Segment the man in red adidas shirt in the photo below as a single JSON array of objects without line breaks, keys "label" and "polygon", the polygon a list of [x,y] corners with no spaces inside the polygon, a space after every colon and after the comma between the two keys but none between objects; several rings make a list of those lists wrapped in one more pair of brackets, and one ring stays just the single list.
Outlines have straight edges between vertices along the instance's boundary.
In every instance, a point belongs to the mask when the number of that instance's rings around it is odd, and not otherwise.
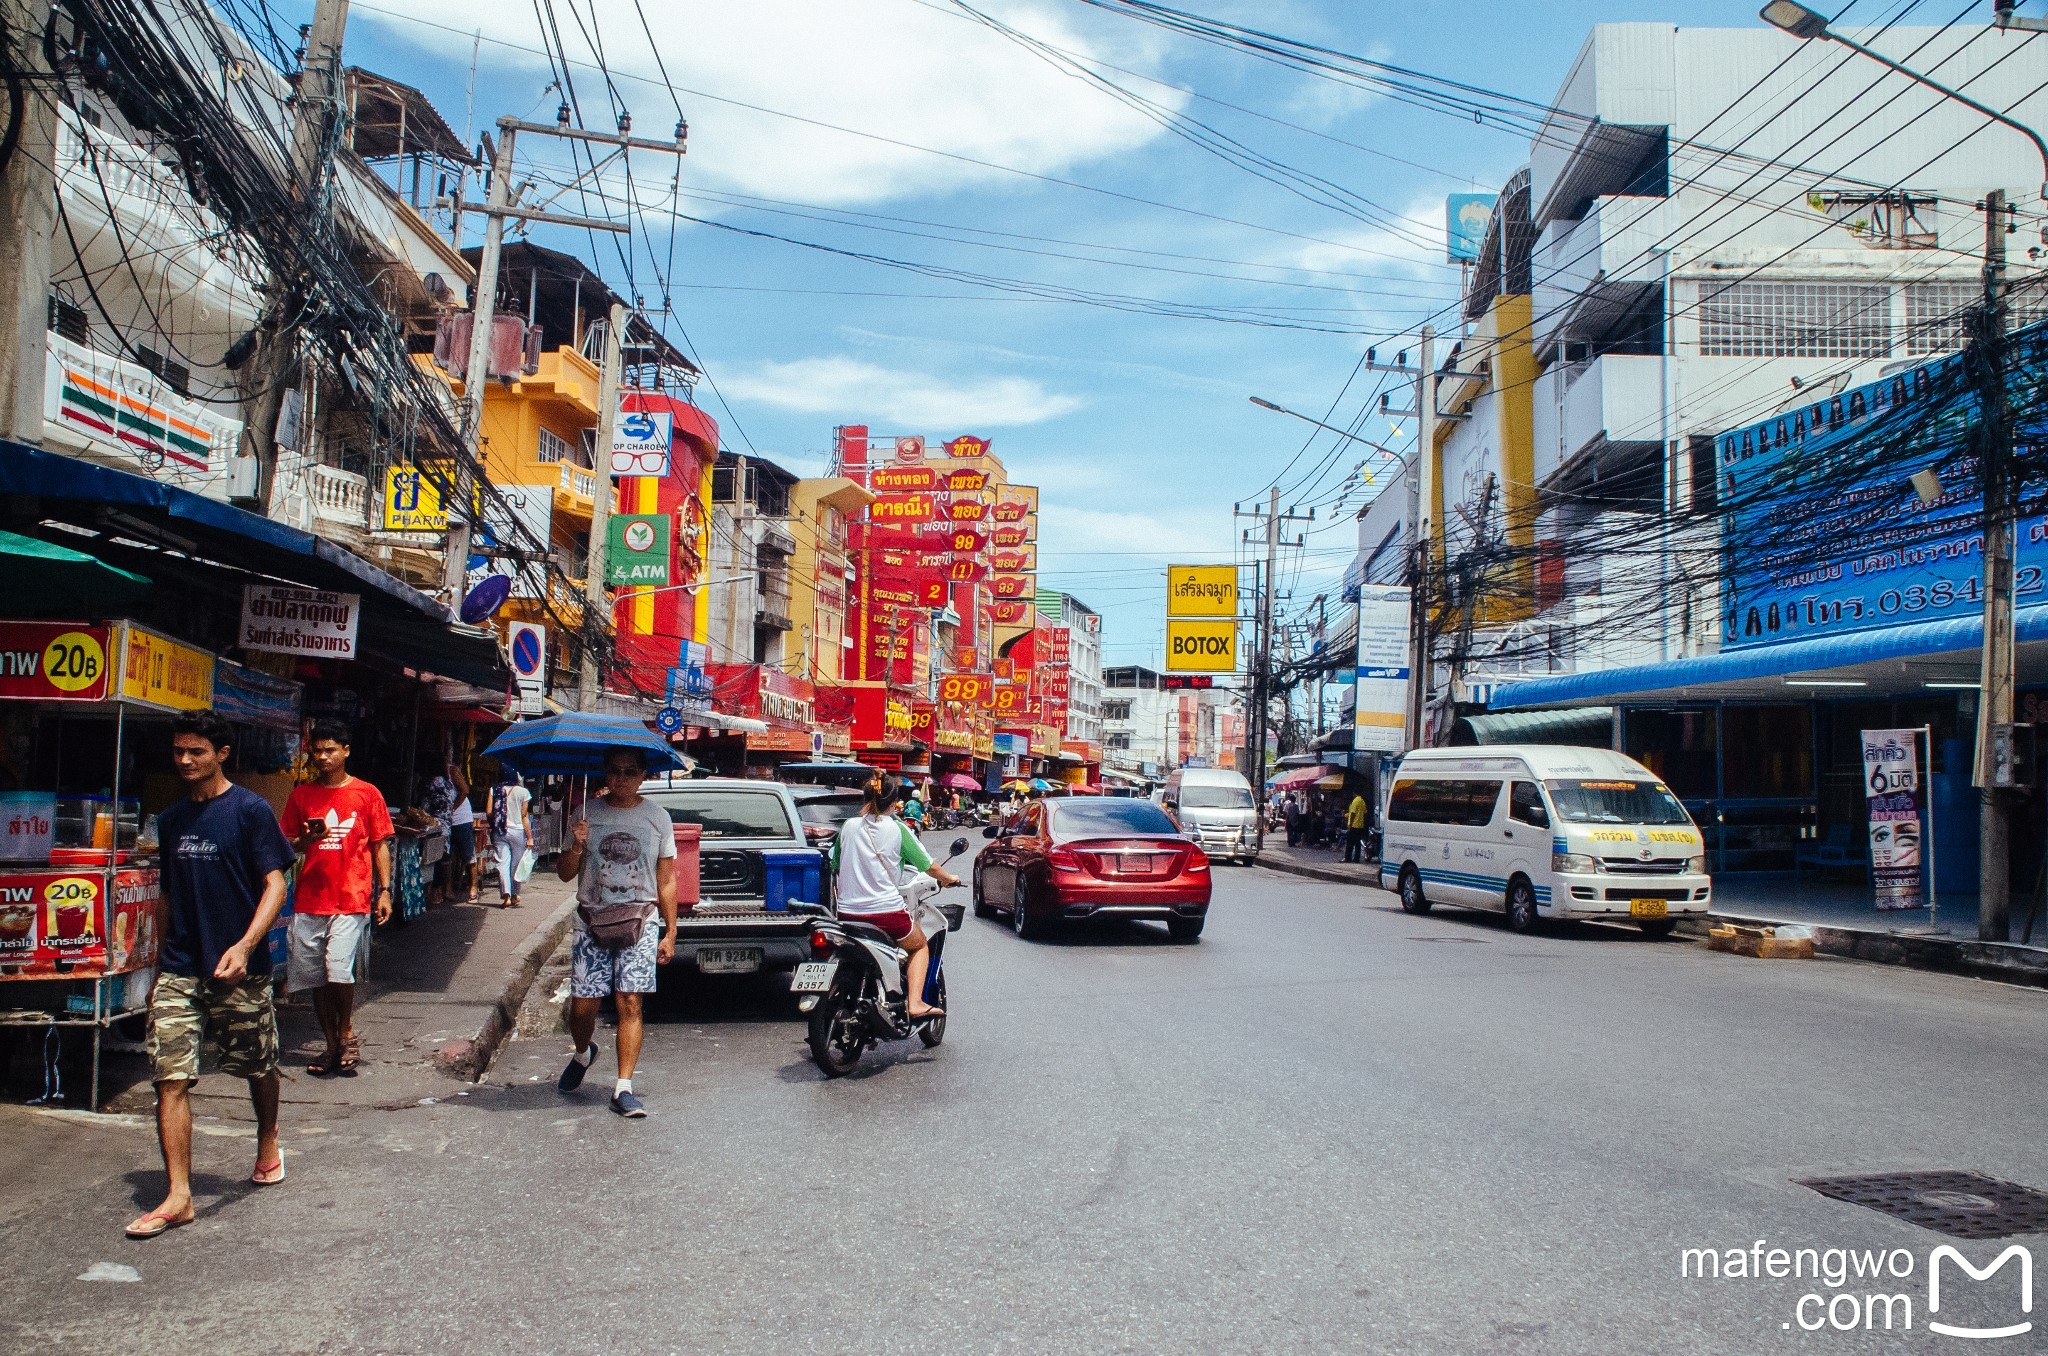
[{"label": "man in red adidas shirt", "polygon": [[373,910],[376,923],[387,921],[392,907],[392,825],[383,795],[373,786],[348,774],[349,730],[336,720],[314,721],[307,748],[319,779],[291,790],[281,824],[300,856],[288,950],[288,984],[292,992],[311,992],[326,1041],[325,1055],[307,1065],[310,1075],[355,1074],[360,1056],[352,1025],[355,985],[365,976]]}]

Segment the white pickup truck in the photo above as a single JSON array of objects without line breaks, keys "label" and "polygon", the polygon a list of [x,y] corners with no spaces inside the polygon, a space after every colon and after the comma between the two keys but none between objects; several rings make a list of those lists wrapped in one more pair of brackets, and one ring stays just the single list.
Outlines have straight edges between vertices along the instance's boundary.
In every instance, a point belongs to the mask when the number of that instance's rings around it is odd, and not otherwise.
[{"label": "white pickup truck", "polygon": [[[650,780],[641,787],[642,795],[668,813],[674,823],[700,825],[700,903],[679,913],[674,964],[709,974],[748,974],[766,969],[789,970],[808,958],[809,918],[800,912],[767,909],[764,852],[772,850],[813,851],[789,787],[769,780],[717,779]],[[821,864],[819,874],[822,894],[830,890]]]}]

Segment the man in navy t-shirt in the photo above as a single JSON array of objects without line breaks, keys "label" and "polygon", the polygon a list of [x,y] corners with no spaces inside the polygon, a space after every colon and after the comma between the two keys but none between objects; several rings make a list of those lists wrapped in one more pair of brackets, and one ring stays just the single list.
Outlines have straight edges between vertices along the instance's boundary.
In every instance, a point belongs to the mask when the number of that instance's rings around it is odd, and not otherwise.
[{"label": "man in navy t-shirt", "polygon": [[193,1220],[190,1179],[192,1120],[188,1089],[198,1075],[202,1043],[219,1051],[221,1072],[247,1079],[257,1120],[258,1144],[252,1183],[271,1186],[286,1177],[278,1137],[277,1033],[266,935],[280,914],[295,853],[263,798],[228,781],[223,771],[232,731],[211,711],[182,715],[172,722],[172,758],[187,795],[158,816],[162,885],[168,915],[151,1002],[147,1046],[157,1093],[157,1123],[169,1184],[163,1204],[127,1225],[129,1237],[150,1238]]}]

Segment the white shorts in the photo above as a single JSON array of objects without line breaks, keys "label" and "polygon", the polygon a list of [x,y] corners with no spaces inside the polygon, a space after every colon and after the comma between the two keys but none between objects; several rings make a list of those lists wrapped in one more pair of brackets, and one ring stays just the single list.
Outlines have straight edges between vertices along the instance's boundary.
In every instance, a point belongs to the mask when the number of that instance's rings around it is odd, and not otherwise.
[{"label": "white shorts", "polygon": [[369,914],[293,915],[288,937],[288,988],[294,992],[307,991],[327,983],[354,984],[366,978],[372,928]]}]

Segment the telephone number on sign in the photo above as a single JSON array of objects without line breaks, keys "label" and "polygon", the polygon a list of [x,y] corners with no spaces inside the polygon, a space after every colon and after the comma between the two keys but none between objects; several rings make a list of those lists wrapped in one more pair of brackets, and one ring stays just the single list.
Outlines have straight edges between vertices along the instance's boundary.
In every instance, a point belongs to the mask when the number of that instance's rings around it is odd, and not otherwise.
[{"label": "telephone number on sign", "polygon": [[[1959,606],[1978,607],[1983,601],[1982,580],[1974,575],[1957,578],[1941,578],[1883,591],[1871,599],[1860,596],[1838,597],[1807,597],[1731,609],[1724,617],[1727,639],[1734,640],[1842,625],[1868,624],[1889,617],[1909,617],[1928,612],[1945,613]],[[2042,566],[2021,566],[2014,571],[2015,594],[2021,597],[2041,593],[2044,580]]]}]

